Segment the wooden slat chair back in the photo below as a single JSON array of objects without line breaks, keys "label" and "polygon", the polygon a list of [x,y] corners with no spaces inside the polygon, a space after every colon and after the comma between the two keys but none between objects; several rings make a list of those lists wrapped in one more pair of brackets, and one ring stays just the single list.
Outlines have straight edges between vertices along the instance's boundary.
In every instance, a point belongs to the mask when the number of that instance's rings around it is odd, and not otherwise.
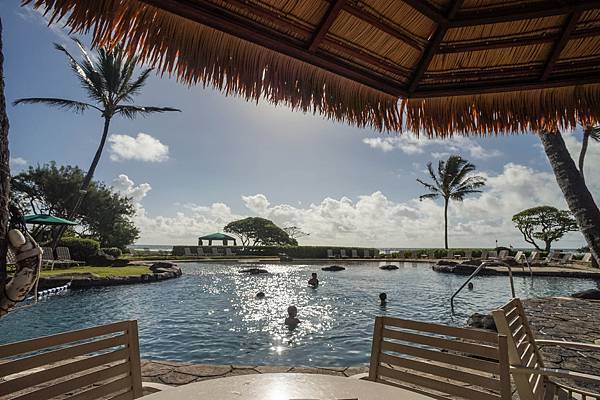
[{"label": "wooden slat chair back", "polygon": [[202,247],[197,247],[197,255],[200,256],[205,256],[205,255],[204,251]]},{"label": "wooden slat chair back", "polygon": [[492,312],[493,318],[499,333],[507,337],[508,351],[508,356],[514,381],[521,400],[551,400],[557,396],[559,400],[575,399],[588,400],[600,400],[600,393],[594,393],[556,383],[548,380],[547,376],[554,376],[590,382],[600,386],[600,377],[566,370],[546,368],[539,350],[538,345],[560,346],[568,348],[596,351],[600,352],[600,346],[589,343],[579,343],[550,340],[536,340],[528,321],[521,300],[513,299],[503,307]]},{"label": "wooden slat chair back", "polygon": [[42,247],[42,260],[45,261],[55,261],[55,260],[52,249],[51,247]]},{"label": "wooden slat chair back", "polygon": [[417,392],[438,399],[501,400],[511,399],[510,377],[506,346],[506,337],[500,336],[493,332],[464,328],[460,328],[388,317],[376,317],[369,373],[369,380],[392,385]]},{"label": "wooden slat chair back", "polygon": [[58,247],[56,248],[56,252],[57,256],[56,259],[61,261],[74,262],[71,256],[70,251],[68,247]]},{"label": "wooden slat chair back", "polygon": [[51,399],[58,397],[79,400],[110,399],[119,400],[134,399],[142,396],[142,388],[137,321],[123,321],[116,323],[63,333],[0,346],[0,379],[0,399],[26,400]]}]

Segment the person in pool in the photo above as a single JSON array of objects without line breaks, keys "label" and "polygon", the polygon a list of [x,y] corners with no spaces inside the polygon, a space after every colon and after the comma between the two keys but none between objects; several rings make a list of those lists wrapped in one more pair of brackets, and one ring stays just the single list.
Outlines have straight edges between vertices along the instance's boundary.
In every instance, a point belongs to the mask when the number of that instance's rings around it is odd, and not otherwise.
[{"label": "person in pool", "polygon": [[259,299],[263,299],[265,297],[265,293],[261,291],[262,292],[258,292],[256,295],[256,298]]},{"label": "person in pool", "polygon": [[288,312],[288,316],[285,320],[285,325],[291,330],[295,329],[300,322],[300,321],[297,317],[298,309],[294,306],[289,306],[287,310]]},{"label": "person in pool", "polygon": [[387,302],[387,294],[384,292],[383,292],[379,294],[380,304],[381,307],[386,306]]},{"label": "person in pool", "polygon": [[312,273],[311,277],[308,282],[308,285],[314,287],[318,286],[319,282],[317,277],[317,273]]},{"label": "person in pool", "polygon": [[469,290],[473,290],[474,288],[474,286],[472,282],[469,282],[468,284],[468,288]]}]

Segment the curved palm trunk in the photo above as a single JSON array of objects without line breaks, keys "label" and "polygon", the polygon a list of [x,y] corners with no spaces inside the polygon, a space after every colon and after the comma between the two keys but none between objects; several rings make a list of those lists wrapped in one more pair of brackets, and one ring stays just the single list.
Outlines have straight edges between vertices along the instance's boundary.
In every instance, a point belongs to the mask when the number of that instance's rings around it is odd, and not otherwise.
[{"label": "curved palm trunk", "polygon": [[[98,148],[93,159],[92,163],[85,176],[81,186],[79,196],[73,208],[67,218],[71,220],[75,218],[85,198],[88,189],[102,154],[106,141],[110,125],[111,117],[105,115],[104,120],[105,119],[102,137]],[[58,231],[53,241],[52,247],[53,251],[56,247],[66,228],[65,226],[61,226]]]},{"label": "curved palm trunk", "polygon": [[580,153],[578,162],[579,170],[580,173],[583,180],[585,179],[584,176],[584,164],[585,156],[587,151],[590,133],[591,126],[587,126],[583,131],[582,147]]},{"label": "curved palm trunk", "polygon": [[444,235],[445,241],[445,249],[448,250],[448,206],[449,200],[447,199],[445,199],[444,210],[444,215],[445,231],[444,230],[445,237]]},{"label": "curved palm trunk", "polygon": [[[6,113],[6,104],[4,94],[4,87],[3,64],[4,59],[2,49],[2,22],[0,18],[0,288],[4,289],[7,277],[6,268],[6,260],[8,241],[7,237],[9,218],[10,171],[9,160],[8,138],[9,124],[8,117]],[[4,290],[0,291],[0,297],[4,297]]]},{"label": "curved palm trunk", "polygon": [[555,174],[557,182],[563,193],[569,208],[573,213],[580,229],[590,248],[591,252],[597,263],[600,259],[600,211],[586,185],[570,154],[559,131],[555,133],[542,133],[539,135],[545,151]]}]

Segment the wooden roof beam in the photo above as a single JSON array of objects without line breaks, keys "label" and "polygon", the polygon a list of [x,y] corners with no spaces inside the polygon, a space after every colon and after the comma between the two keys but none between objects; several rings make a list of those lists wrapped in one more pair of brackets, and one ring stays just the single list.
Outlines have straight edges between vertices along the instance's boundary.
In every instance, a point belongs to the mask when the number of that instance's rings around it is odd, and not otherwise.
[{"label": "wooden roof beam", "polygon": [[258,25],[247,19],[241,19],[237,16],[226,13],[220,8],[204,0],[139,0],[145,3],[151,5],[187,19],[283,54],[298,60],[303,61],[341,76],[394,96],[406,96],[406,91],[396,83],[380,75],[346,63],[327,55],[318,55],[308,52],[306,44],[277,32]]},{"label": "wooden roof beam", "polygon": [[321,43],[325,37],[331,26],[342,10],[347,0],[336,0],[332,3],[331,3],[315,33],[308,47],[309,52],[314,53],[318,48]]},{"label": "wooden roof beam", "polygon": [[559,58],[561,53],[569,40],[570,36],[572,32],[575,28],[580,17],[581,17],[582,11],[577,10],[568,15],[560,36],[559,40],[555,44],[549,57],[545,65],[545,67],[541,76],[541,81],[546,81],[549,77],[553,69],[556,62]]},{"label": "wooden roof beam", "polygon": [[447,22],[447,17],[438,9],[432,5],[426,0],[401,0],[430,19],[438,24],[443,24]]},{"label": "wooden roof beam", "polygon": [[[532,36],[497,38],[481,39],[476,41],[460,42],[461,41],[454,42],[442,43],[438,49],[438,53],[457,53],[492,49],[517,47],[556,42],[560,37],[560,32],[549,34],[543,33]],[[570,35],[570,39],[583,38],[600,35],[600,27],[586,28],[573,30]]]},{"label": "wooden roof beam", "polygon": [[427,69],[431,61],[444,37],[448,29],[448,23],[455,16],[462,5],[464,0],[454,0],[451,5],[446,15],[446,19],[438,24],[434,34],[429,43],[415,70],[412,80],[409,85],[408,89],[409,97],[417,88],[420,80]]},{"label": "wooden roof beam", "polygon": [[567,6],[564,2],[558,3],[554,6],[548,6],[548,1],[541,1],[537,3],[532,3],[526,6],[506,6],[498,7],[478,12],[469,12],[461,13],[452,20],[447,22],[450,28],[480,25],[496,23],[516,21],[526,19],[532,19],[569,14],[576,11],[583,11],[600,8],[600,0],[580,0],[578,1],[570,1]]}]

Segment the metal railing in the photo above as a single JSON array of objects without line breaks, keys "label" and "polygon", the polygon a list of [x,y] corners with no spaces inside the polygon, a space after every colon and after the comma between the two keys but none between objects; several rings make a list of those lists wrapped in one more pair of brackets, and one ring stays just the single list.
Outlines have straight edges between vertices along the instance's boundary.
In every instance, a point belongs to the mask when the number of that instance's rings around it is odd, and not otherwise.
[{"label": "metal railing", "polygon": [[507,267],[509,272],[509,276],[510,284],[511,288],[512,298],[516,298],[515,292],[512,270],[511,266],[505,262],[498,260],[491,261],[483,261],[475,270],[463,284],[451,297],[450,301],[451,303],[451,309],[454,313],[454,299],[482,269],[489,265],[495,265],[500,264]]}]

